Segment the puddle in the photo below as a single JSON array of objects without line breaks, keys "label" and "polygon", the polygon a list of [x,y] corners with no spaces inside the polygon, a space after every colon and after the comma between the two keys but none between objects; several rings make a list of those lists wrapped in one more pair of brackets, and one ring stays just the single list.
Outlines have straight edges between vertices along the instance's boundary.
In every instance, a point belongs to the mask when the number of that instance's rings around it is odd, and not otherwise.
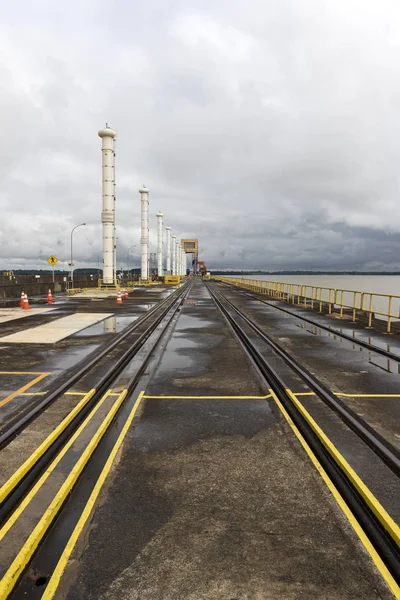
[{"label": "puddle", "polygon": [[102,334],[117,333],[122,331],[129,325],[138,319],[138,316],[115,316],[109,317],[100,322],[93,325],[76,333],[72,337],[86,337],[102,335]]},{"label": "puddle", "polygon": [[81,348],[72,348],[64,350],[57,355],[50,358],[46,355],[43,355],[44,359],[43,363],[40,364],[40,371],[58,371],[67,369],[76,365],[97,348],[99,344],[88,344]]},{"label": "puddle", "polygon": [[187,314],[186,312],[182,312],[179,317],[178,326],[177,331],[190,329],[211,328],[220,326],[219,322],[202,317]]}]

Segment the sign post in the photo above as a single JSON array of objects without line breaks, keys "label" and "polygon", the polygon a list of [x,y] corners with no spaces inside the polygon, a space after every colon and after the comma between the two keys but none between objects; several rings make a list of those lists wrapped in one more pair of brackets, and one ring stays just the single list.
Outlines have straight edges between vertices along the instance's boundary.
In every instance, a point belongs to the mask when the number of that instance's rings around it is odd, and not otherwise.
[{"label": "sign post", "polygon": [[47,260],[47,261],[51,266],[52,264],[53,270],[53,283],[54,285],[55,277],[54,271],[55,267],[55,265],[58,261],[58,258],[53,255],[51,255]]}]

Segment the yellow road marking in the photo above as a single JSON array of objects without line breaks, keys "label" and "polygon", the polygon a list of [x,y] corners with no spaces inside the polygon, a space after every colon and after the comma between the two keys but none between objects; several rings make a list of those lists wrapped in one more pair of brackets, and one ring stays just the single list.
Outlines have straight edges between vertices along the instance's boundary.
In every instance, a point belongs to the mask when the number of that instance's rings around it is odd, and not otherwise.
[{"label": "yellow road marking", "polygon": [[400,394],[352,394],[336,393],[337,396],[348,397],[364,397],[368,398],[381,397],[400,397]]},{"label": "yellow road marking", "polygon": [[107,392],[92,410],[81,425],[67,443],[62,449],[42,476],[26,496],[18,507],[0,529],[0,541],[1,541],[23,511],[45,482],[60,461],[78,437],[88,423],[109,396]]},{"label": "yellow road marking", "polygon": [[41,372],[37,372],[29,371],[30,372],[22,371],[0,371],[0,375],[4,374],[9,375],[33,375],[50,374],[48,373]]},{"label": "yellow road marking", "polygon": [[143,398],[145,398],[143,390],[139,395],[117,440],[97,481],[93,490],[60,558],[55,568],[43,595],[41,600],[51,600],[56,592],[60,581],[76,543],[89,517],[103,485],[111,469],[117,453],[123,442]]},{"label": "yellow road marking", "polygon": [[[341,397],[359,397],[364,398],[362,397],[369,398],[380,397],[385,398],[396,397],[400,398],[400,394],[358,394],[354,393],[346,394],[348,393],[331,392],[335,395]],[[310,396],[315,395],[315,392],[292,392],[296,397],[301,396]]]},{"label": "yellow road marking", "polygon": [[87,392],[69,391],[67,392],[65,392],[64,395],[70,395],[81,396],[85,396]]},{"label": "yellow road marking", "polygon": [[38,447],[7,481],[0,487],[0,502],[3,502],[4,500],[21,480],[30,470],[34,465],[46,451],[61,434],[94,395],[96,390],[92,388],[85,396],[76,406]]},{"label": "yellow road marking", "polygon": [[[0,407],[3,406],[24,392],[51,373],[41,373],[35,378],[8,396],[4,399],[0,401]],[[32,373],[19,372],[14,374],[24,375],[29,374],[34,374]],[[0,374],[11,374],[13,373],[7,372],[1,372]]]},{"label": "yellow road marking", "polygon": [[271,394],[264,396],[190,396],[186,395],[178,396],[166,396],[168,395],[160,396],[144,395],[143,398],[146,399],[208,399],[212,400],[217,399],[228,399],[232,400],[249,399],[257,399],[261,400],[270,398]]},{"label": "yellow road marking", "polygon": [[19,394],[19,396],[35,396],[46,395],[47,391],[42,391],[44,392],[28,392]]},{"label": "yellow road marking", "polygon": [[[0,599],[3,600],[9,596],[21,573],[27,565],[43,537],[58,513],[66,498],[71,491],[84,468],[106,431],[128,393],[126,388],[120,395],[95,433],[59,490],[53,499],[10,566],[0,582]],[[106,392],[104,399],[108,396]]]},{"label": "yellow road marking", "polygon": [[271,394],[282,413],[310,459],[322,478],[335,499],[337,503],[345,515],[364,546],[371,557],[375,565],[393,593],[396,599],[400,599],[400,588],[394,579],[378,554],[349,508],[318,460],[302,435],[271,388]]},{"label": "yellow road marking", "polygon": [[336,462],[342,469],[378,519],[395,540],[397,544],[400,544],[400,528],[386,511],[375,496],[371,492],[361,479],[323,431],[289,388],[285,390],[303,417],[309,425]]}]

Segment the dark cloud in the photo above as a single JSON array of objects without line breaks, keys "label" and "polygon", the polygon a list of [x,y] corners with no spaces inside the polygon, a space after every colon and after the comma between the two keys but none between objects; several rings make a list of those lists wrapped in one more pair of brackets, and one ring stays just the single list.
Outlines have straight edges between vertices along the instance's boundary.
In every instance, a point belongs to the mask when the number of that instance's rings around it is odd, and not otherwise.
[{"label": "dark cloud", "polygon": [[400,269],[399,167],[400,163],[400,69],[398,58],[400,31],[400,7],[394,0],[321,3],[317,0],[288,0],[260,2],[173,0],[167,4],[156,0],[140,3],[71,0],[68,6],[48,0],[33,3],[27,0],[4,7],[0,32],[0,110],[2,115],[0,177],[0,267],[44,266],[48,254],[56,253],[65,266],[69,261],[70,230],[83,220],[89,224],[75,233],[74,246],[78,266],[97,265],[101,244],[101,152],[97,131],[107,122],[117,130],[117,211],[118,263],[125,266],[128,246],[136,244],[131,261],[138,261],[140,228],[138,188],[144,183],[150,188],[152,240],[155,244],[156,210],[162,209],[167,223],[179,237],[199,237],[202,256],[211,268],[326,269]]}]

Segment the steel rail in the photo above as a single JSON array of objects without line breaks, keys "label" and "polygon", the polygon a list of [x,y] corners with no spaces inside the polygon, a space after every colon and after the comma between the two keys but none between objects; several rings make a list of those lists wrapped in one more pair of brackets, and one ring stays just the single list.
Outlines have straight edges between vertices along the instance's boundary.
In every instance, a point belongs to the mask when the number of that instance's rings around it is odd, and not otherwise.
[{"label": "steel rail", "polygon": [[0,433],[0,450],[5,446],[28,424],[33,420],[61,395],[67,391],[83,376],[88,373],[91,368],[95,366],[115,348],[156,312],[179,296],[184,288],[179,289],[149,311],[145,313],[122,333],[110,344],[105,344],[104,348],[78,370],[73,368],[69,369],[70,374],[66,380],[47,395],[44,400],[22,416],[12,426],[6,426],[6,429]]},{"label": "steel rail", "polygon": [[240,291],[244,294],[260,302],[294,317],[302,320],[314,326],[325,330],[331,333],[383,356],[396,362],[400,363],[400,355],[396,355],[389,351],[359,339],[357,339],[348,334],[342,332],[327,325],[319,323],[302,315],[297,314],[283,307],[278,306],[259,297],[253,293],[248,292],[241,288],[235,287],[228,283],[221,281],[222,284],[233,289],[236,289]]},{"label": "steel rail", "polygon": [[338,414],[341,418],[387,465],[399,478],[400,476],[400,452],[382,436],[377,432],[363,419],[315,378],[309,371],[292,357],[276,342],[231,302],[227,298],[223,297],[224,301],[277,353],[286,363],[289,367],[299,375],[302,379],[324,402],[328,406]]},{"label": "steel rail", "polygon": [[[348,506],[397,583],[400,584],[400,548],[382,525],[349,479],[318,438],[312,429],[290,399],[286,391],[288,387],[283,380],[269,364],[265,358],[255,347],[250,339],[218,297],[230,304],[224,297],[213,290],[207,285],[210,295],[233,330],[247,353],[255,364],[262,377],[273,391],[306,441]],[[240,314],[239,310],[235,311]]]},{"label": "steel rail", "polygon": [[146,329],[134,343],[104,375],[96,388],[96,392],[90,400],[53,442],[49,447],[30,468],[24,477],[19,481],[15,485],[0,504],[0,523],[4,522],[37,479],[54,457],[83,421],[115,379],[122,371],[142,347],[150,336],[171,310],[174,310],[172,317],[187,295],[191,287],[184,286],[174,298],[173,302],[168,304],[151,324]]}]

